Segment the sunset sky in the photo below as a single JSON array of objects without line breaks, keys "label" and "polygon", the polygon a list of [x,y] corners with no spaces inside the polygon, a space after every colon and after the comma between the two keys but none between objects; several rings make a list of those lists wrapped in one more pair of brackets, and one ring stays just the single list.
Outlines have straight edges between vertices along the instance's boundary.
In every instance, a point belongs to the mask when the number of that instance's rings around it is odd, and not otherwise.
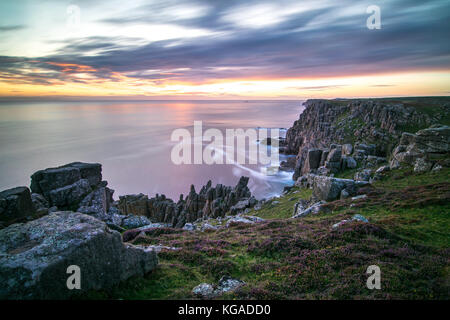
[{"label": "sunset sky", "polygon": [[[0,2],[0,97],[7,97],[169,99],[297,99],[316,97],[359,97],[450,95],[450,0],[413,1],[409,0],[381,0],[359,1],[338,0],[284,1],[200,0],[194,1],[176,0],[154,1],[150,0],[124,1],[5,0]],[[365,23],[370,14],[365,11],[369,5],[378,5],[381,10],[381,30],[369,30]]]}]

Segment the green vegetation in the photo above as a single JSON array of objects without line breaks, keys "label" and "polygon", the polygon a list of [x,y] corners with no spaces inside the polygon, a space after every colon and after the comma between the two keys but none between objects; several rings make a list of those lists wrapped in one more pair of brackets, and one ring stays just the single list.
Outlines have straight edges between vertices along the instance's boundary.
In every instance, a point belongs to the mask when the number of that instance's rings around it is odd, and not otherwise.
[{"label": "green vegetation", "polygon": [[[312,190],[308,189],[299,189],[298,187],[294,187],[290,192],[282,197],[273,199],[264,205],[260,210],[256,212],[251,213],[257,215],[260,217],[266,219],[283,219],[290,218],[293,213],[293,207],[296,202],[301,199],[310,199],[312,194]],[[278,204],[273,204],[274,201],[278,201]]]},{"label": "green vegetation", "polygon": [[[437,173],[415,174],[408,168],[387,173],[384,178],[365,191],[367,198],[358,200],[339,200],[326,204],[324,212],[298,219],[290,219],[294,204],[298,199],[311,197],[311,191],[294,188],[284,196],[264,204],[261,209],[250,213],[265,218],[265,222],[251,225],[245,224],[235,224],[228,228],[205,232],[192,232],[170,229],[141,237],[134,244],[160,244],[183,249],[177,251],[164,250],[159,253],[160,264],[155,271],[142,278],[131,279],[107,292],[92,292],[88,298],[143,299],[166,299],[195,298],[190,291],[201,282],[216,283],[221,276],[226,274],[245,281],[247,285],[233,293],[228,294],[221,299],[444,299],[448,299],[450,227],[450,169],[444,169]],[[366,268],[374,264],[380,266],[382,273],[382,290],[370,290],[366,288]],[[342,220],[351,218],[355,213],[368,217],[369,223],[351,222],[334,229],[332,225]]]}]

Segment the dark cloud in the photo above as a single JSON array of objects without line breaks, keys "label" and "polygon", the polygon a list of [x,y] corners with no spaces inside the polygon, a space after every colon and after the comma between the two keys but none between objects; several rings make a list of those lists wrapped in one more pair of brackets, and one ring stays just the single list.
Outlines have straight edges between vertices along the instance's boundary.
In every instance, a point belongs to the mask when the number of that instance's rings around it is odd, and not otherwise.
[{"label": "dark cloud", "polygon": [[[92,37],[69,41],[57,54],[25,61],[16,61],[11,57],[0,57],[0,71],[12,77],[31,76],[22,74],[18,67],[32,65],[55,72],[43,75],[32,74],[33,81],[49,81],[53,79],[64,81],[80,81],[70,77],[71,70],[48,62],[68,63],[92,67],[93,71],[88,71],[95,77],[114,80],[114,72],[126,73],[129,77],[152,80],[162,83],[167,80],[186,80],[200,83],[216,79],[314,77],[368,74],[414,70],[450,69],[450,2],[440,0],[420,1],[404,0],[380,2],[382,21],[382,30],[367,30],[366,24],[367,15],[364,8],[373,3],[361,1],[359,7],[353,8],[354,1],[330,1],[328,6],[284,16],[279,23],[258,28],[246,28],[223,18],[242,5],[260,4],[262,1],[167,1],[146,5],[131,12],[101,20],[104,24],[123,25],[138,23],[167,23],[210,30],[213,35],[189,39],[177,39],[148,43],[144,45],[130,45],[134,39],[122,39],[115,37]],[[184,5],[208,5],[205,14],[197,17],[178,15],[166,15],[171,9],[178,10]],[[282,1],[282,9],[299,2]],[[98,53],[90,55],[91,50]]]},{"label": "dark cloud", "polygon": [[26,27],[25,25],[11,25],[9,26],[0,26],[0,32],[6,32],[15,31],[23,29],[27,28]]}]

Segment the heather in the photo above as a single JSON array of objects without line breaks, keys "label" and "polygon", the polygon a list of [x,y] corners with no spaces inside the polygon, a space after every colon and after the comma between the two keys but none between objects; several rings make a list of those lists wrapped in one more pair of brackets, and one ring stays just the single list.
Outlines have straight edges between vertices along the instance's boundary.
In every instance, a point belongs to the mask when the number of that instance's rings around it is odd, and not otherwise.
[{"label": "heather", "polygon": [[[310,197],[310,192],[295,187],[275,201],[266,202],[260,210],[253,210],[251,214],[265,217],[266,221],[256,224],[232,224],[227,228],[197,232],[178,230],[168,228],[155,230],[135,239],[133,243],[142,245],[155,244],[181,249],[177,250],[164,249],[159,253],[160,265],[144,278],[135,278],[119,285],[109,291],[91,292],[90,297],[95,298],[156,299],[193,299],[192,288],[202,282],[213,282],[226,275],[246,281],[246,285],[234,292],[223,295],[223,299],[449,299],[448,279],[450,251],[449,225],[450,199],[449,169],[444,169],[438,173],[429,172],[421,174],[414,173],[412,169],[405,168],[401,170],[391,172],[367,190],[367,198],[353,201],[349,199],[332,201],[326,204],[326,209],[317,214],[298,219],[290,219],[293,204],[300,199]],[[369,265],[378,265],[382,272],[382,290],[369,290],[366,286],[366,270]],[[368,219],[369,223],[353,222],[334,229],[331,225],[359,213]]]}]

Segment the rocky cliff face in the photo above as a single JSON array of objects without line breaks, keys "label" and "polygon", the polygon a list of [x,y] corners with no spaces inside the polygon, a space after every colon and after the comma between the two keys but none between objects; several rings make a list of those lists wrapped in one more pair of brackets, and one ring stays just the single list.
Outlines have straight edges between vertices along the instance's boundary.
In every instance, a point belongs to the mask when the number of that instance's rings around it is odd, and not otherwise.
[{"label": "rocky cliff face", "polygon": [[372,155],[385,156],[390,153],[397,143],[403,132],[409,130],[413,132],[439,122],[450,114],[450,99],[439,101],[437,105],[435,101],[422,100],[419,108],[411,99],[406,104],[399,100],[309,100],[305,102],[305,110],[291,128],[287,131],[286,140],[286,153],[297,154],[296,169],[296,179],[304,170],[308,156],[308,150],[316,148],[325,149],[332,144],[352,144],[375,145],[375,150]]}]

